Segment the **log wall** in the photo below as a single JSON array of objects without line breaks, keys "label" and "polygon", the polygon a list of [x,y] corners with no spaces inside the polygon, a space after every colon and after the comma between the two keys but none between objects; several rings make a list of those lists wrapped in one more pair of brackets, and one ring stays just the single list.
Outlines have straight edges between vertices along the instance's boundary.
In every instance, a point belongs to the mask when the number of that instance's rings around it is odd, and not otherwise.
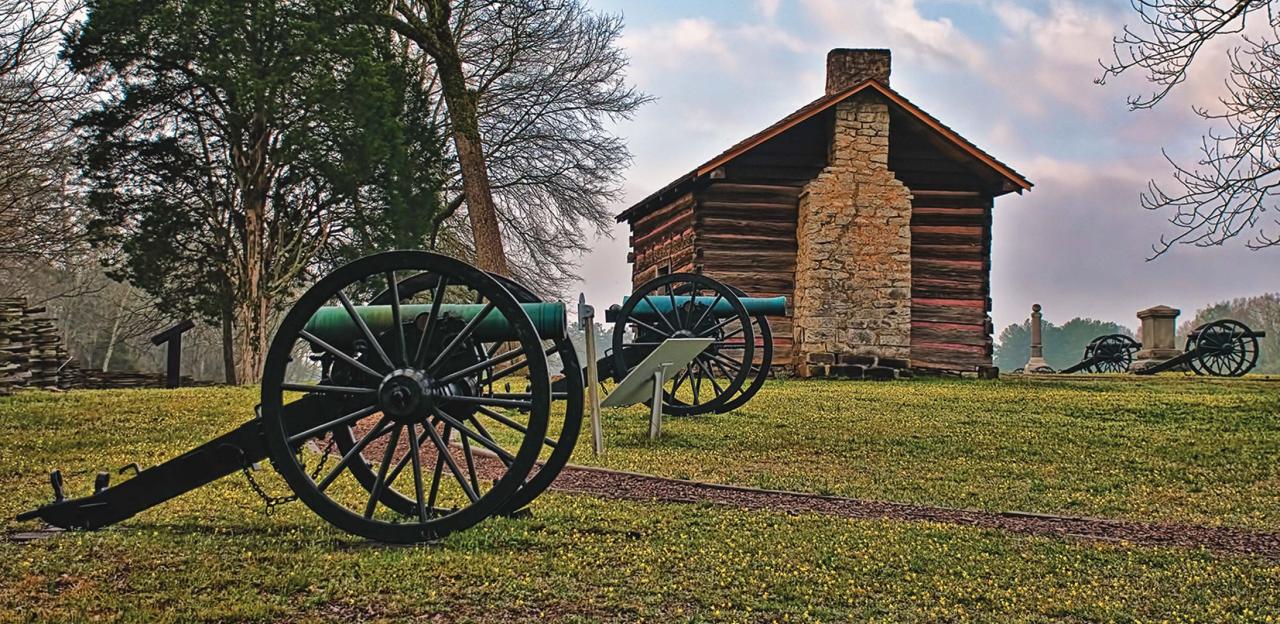
[{"label": "log wall", "polygon": [[895,118],[891,137],[890,166],[898,177],[912,189],[912,308],[911,361],[914,368],[971,371],[980,366],[992,365],[992,323],[990,319],[990,252],[993,199],[990,182],[968,168],[906,118]]},{"label": "log wall", "polygon": [[698,193],[695,223],[695,267],[700,272],[738,288],[751,296],[764,297],[785,296],[788,300],[788,316],[769,318],[774,338],[774,363],[779,366],[789,366],[793,347],[791,309],[793,300],[796,251],[796,219],[801,183],[776,180],[764,182],[715,181]]},{"label": "log wall", "polygon": [[678,197],[659,208],[633,222],[631,226],[630,246],[632,251],[628,258],[632,263],[632,289],[662,273],[686,272],[694,270],[694,235],[693,220],[694,194],[690,192]]}]

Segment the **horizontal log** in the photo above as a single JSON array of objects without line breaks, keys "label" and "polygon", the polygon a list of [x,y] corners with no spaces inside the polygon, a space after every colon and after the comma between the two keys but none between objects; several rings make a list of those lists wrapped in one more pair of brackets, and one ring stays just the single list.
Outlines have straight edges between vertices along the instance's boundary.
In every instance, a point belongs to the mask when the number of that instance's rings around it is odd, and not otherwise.
[{"label": "horizontal log", "polygon": [[980,325],[953,323],[925,321],[914,319],[912,321],[912,327],[927,328],[944,330],[965,331],[970,331],[982,329],[987,325]]},{"label": "horizontal log", "polygon": [[[974,307],[966,305],[952,305],[920,304],[918,300],[913,300],[911,314],[913,320],[947,323],[978,325],[984,324],[987,318],[986,311],[983,307]],[[968,300],[951,300],[957,304],[977,302]]]},{"label": "horizontal log", "polygon": [[913,299],[962,299],[980,301],[984,301],[989,291],[983,283],[968,283],[943,286],[918,286],[913,283],[911,292]]},{"label": "horizontal log", "polygon": [[951,360],[958,361],[971,358],[981,358],[985,356],[985,345],[963,345],[922,341],[918,342],[912,341],[912,353],[920,353],[924,359],[937,360]]},{"label": "horizontal log", "polygon": [[991,366],[990,358],[980,358],[966,359],[959,361],[939,361],[927,360],[918,358],[913,355],[911,362],[912,367],[916,369],[934,371],[963,372],[974,372],[981,366]]},{"label": "horizontal log", "polygon": [[643,229],[651,228],[654,223],[667,220],[673,213],[691,209],[694,203],[694,194],[691,192],[685,194],[631,222],[633,230],[637,228]]},{"label": "horizontal log", "polygon": [[983,236],[964,233],[944,233],[922,232],[913,227],[911,233],[913,245],[973,245],[985,249]]},{"label": "horizontal log", "polygon": [[[988,296],[989,285],[980,276],[975,276],[971,279],[960,280],[948,279],[933,279],[933,277],[916,276],[911,278],[911,297],[923,299],[981,299]],[[925,294],[934,292],[941,293],[949,293],[939,295]]]},{"label": "horizontal log", "polygon": [[935,259],[928,258],[921,258],[917,259],[913,259],[913,267],[918,267],[923,269],[956,270],[965,270],[977,272],[981,271],[984,267],[984,260],[978,260]]},{"label": "horizontal log", "polygon": [[921,225],[911,227],[912,234],[965,236],[977,239],[981,239],[985,232],[985,228],[981,226],[939,226]]},{"label": "horizontal log", "polygon": [[706,270],[707,274],[749,293],[778,293],[782,294],[794,292],[794,282],[793,275],[789,273],[770,273],[752,269],[736,270],[730,268],[724,269]]},{"label": "horizontal log", "polygon": [[795,255],[794,251],[740,250],[729,250],[719,249],[714,251],[701,250],[697,251],[697,257],[704,270],[711,271],[722,269],[734,270],[753,269],[762,273],[771,273],[793,275],[795,270]]},{"label": "horizontal log", "polygon": [[946,260],[967,260],[983,262],[987,259],[987,251],[980,245],[913,245],[911,251],[913,260],[929,259]]},{"label": "horizontal log", "polygon": [[927,205],[915,205],[913,202],[912,211],[913,216],[924,215],[958,215],[988,217],[990,214],[990,209],[981,207],[938,207]]},{"label": "horizontal log", "polygon": [[775,204],[792,204],[797,201],[802,189],[798,186],[779,184],[741,184],[726,182],[717,182],[711,184],[699,192],[699,201],[730,202],[751,202]]},{"label": "horizontal log", "polygon": [[795,223],[761,222],[757,222],[744,218],[732,219],[705,217],[700,220],[697,227],[698,232],[713,232],[719,234],[774,237],[781,238],[795,238],[796,228]]},{"label": "horizontal log", "polygon": [[681,236],[686,233],[692,233],[694,226],[693,214],[689,212],[681,215],[676,215],[670,220],[660,224],[654,230],[641,234],[637,232],[631,236],[630,241],[632,248],[638,248],[649,244],[656,239]]},{"label": "horizontal log", "polygon": [[925,213],[913,211],[911,221],[911,226],[974,226],[985,227],[988,221],[988,217],[981,214],[977,215],[932,213]]},{"label": "horizontal log", "polygon": [[792,256],[790,263],[794,265],[794,256],[796,255],[797,245],[794,239],[766,237],[707,235],[698,237],[698,248],[702,253],[745,251],[760,251],[786,253]]},{"label": "horizontal log", "polygon": [[931,343],[961,346],[971,346],[984,347],[990,341],[990,337],[985,331],[985,327],[975,326],[963,326],[970,328],[966,330],[949,330],[913,325],[911,333],[912,344],[921,343]]},{"label": "horizontal log", "polygon": [[738,202],[716,201],[709,200],[698,203],[698,211],[702,214],[715,214],[726,213],[730,215],[739,215],[744,211],[749,211],[753,217],[760,216],[784,219],[789,218],[795,220],[798,204],[797,200],[785,203],[771,202]]},{"label": "horizontal log", "polygon": [[943,262],[941,261],[913,261],[912,270],[913,279],[918,277],[924,279],[970,282],[983,282],[987,272],[981,268],[964,267],[933,264],[924,265],[924,262]]},{"label": "horizontal log", "polygon": [[972,301],[964,300],[954,300],[942,298],[922,298],[914,301],[913,304],[921,305],[942,306],[957,306],[981,309],[984,307],[981,303],[976,303]]}]

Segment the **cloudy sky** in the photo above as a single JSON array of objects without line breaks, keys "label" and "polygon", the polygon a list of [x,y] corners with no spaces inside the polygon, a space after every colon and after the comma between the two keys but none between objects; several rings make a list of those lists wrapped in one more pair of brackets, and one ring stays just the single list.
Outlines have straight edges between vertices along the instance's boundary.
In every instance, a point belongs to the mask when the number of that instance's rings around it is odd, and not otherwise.
[{"label": "cloudy sky", "polygon": [[[616,213],[743,138],[768,125],[823,93],[825,53],[834,47],[888,47],[893,53],[892,87],[1031,180],[1036,186],[1024,195],[1008,195],[996,200],[993,239],[993,314],[997,330],[1026,317],[1033,302],[1043,303],[1047,318],[1059,323],[1079,315],[1136,326],[1135,311],[1160,303],[1182,308],[1185,318],[1213,301],[1280,290],[1280,273],[1274,270],[1280,250],[1251,252],[1239,240],[1216,248],[1181,247],[1154,262],[1145,261],[1160,234],[1171,232],[1164,215],[1143,210],[1137,200],[1148,179],[1167,180],[1170,172],[1161,149],[1186,162],[1206,127],[1191,111],[1192,104],[1211,105],[1222,90],[1223,55],[1205,57],[1188,82],[1155,111],[1128,112],[1125,97],[1147,88],[1137,77],[1097,86],[1098,59],[1110,53],[1110,37],[1132,20],[1128,0],[642,0],[589,0],[594,9],[624,14],[626,27],[622,44],[631,56],[630,80],[657,100],[617,128],[635,155]],[[598,308],[617,301],[629,290],[626,225],[592,243],[593,251],[581,258],[582,289]]]}]

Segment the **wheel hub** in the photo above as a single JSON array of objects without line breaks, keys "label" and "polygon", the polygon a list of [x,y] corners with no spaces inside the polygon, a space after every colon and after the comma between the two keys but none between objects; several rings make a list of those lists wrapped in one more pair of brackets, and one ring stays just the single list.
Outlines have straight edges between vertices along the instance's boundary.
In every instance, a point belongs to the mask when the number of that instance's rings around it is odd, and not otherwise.
[{"label": "wheel hub", "polygon": [[402,424],[422,422],[435,405],[439,393],[431,387],[431,381],[423,372],[416,369],[399,369],[393,371],[384,378],[378,390],[379,406],[382,412],[390,418]]}]

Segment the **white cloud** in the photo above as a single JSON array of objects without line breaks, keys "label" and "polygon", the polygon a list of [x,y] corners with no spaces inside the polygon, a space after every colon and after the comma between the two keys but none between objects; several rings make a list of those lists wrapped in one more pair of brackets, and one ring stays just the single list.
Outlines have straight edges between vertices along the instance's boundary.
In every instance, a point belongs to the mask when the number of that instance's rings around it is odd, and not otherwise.
[{"label": "white cloud", "polygon": [[777,15],[781,0],[756,0],[756,7],[763,17],[771,20]]},{"label": "white cloud", "polygon": [[802,5],[816,27],[825,31],[828,43],[835,39],[833,47],[890,47],[896,56],[933,67],[961,67],[977,69],[986,65],[986,55],[980,46],[960,31],[949,18],[930,19],[921,14],[915,0],[869,0],[853,3],[836,0],[803,0]]},{"label": "white cloud", "polygon": [[650,72],[654,70],[666,70],[686,66],[692,61],[703,64],[710,62],[726,67],[736,66],[736,58],[731,52],[718,25],[708,18],[683,18],[671,23],[665,23],[628,33],[621,38],[620,43],[630,54],[632,66],[641,72]]}]

